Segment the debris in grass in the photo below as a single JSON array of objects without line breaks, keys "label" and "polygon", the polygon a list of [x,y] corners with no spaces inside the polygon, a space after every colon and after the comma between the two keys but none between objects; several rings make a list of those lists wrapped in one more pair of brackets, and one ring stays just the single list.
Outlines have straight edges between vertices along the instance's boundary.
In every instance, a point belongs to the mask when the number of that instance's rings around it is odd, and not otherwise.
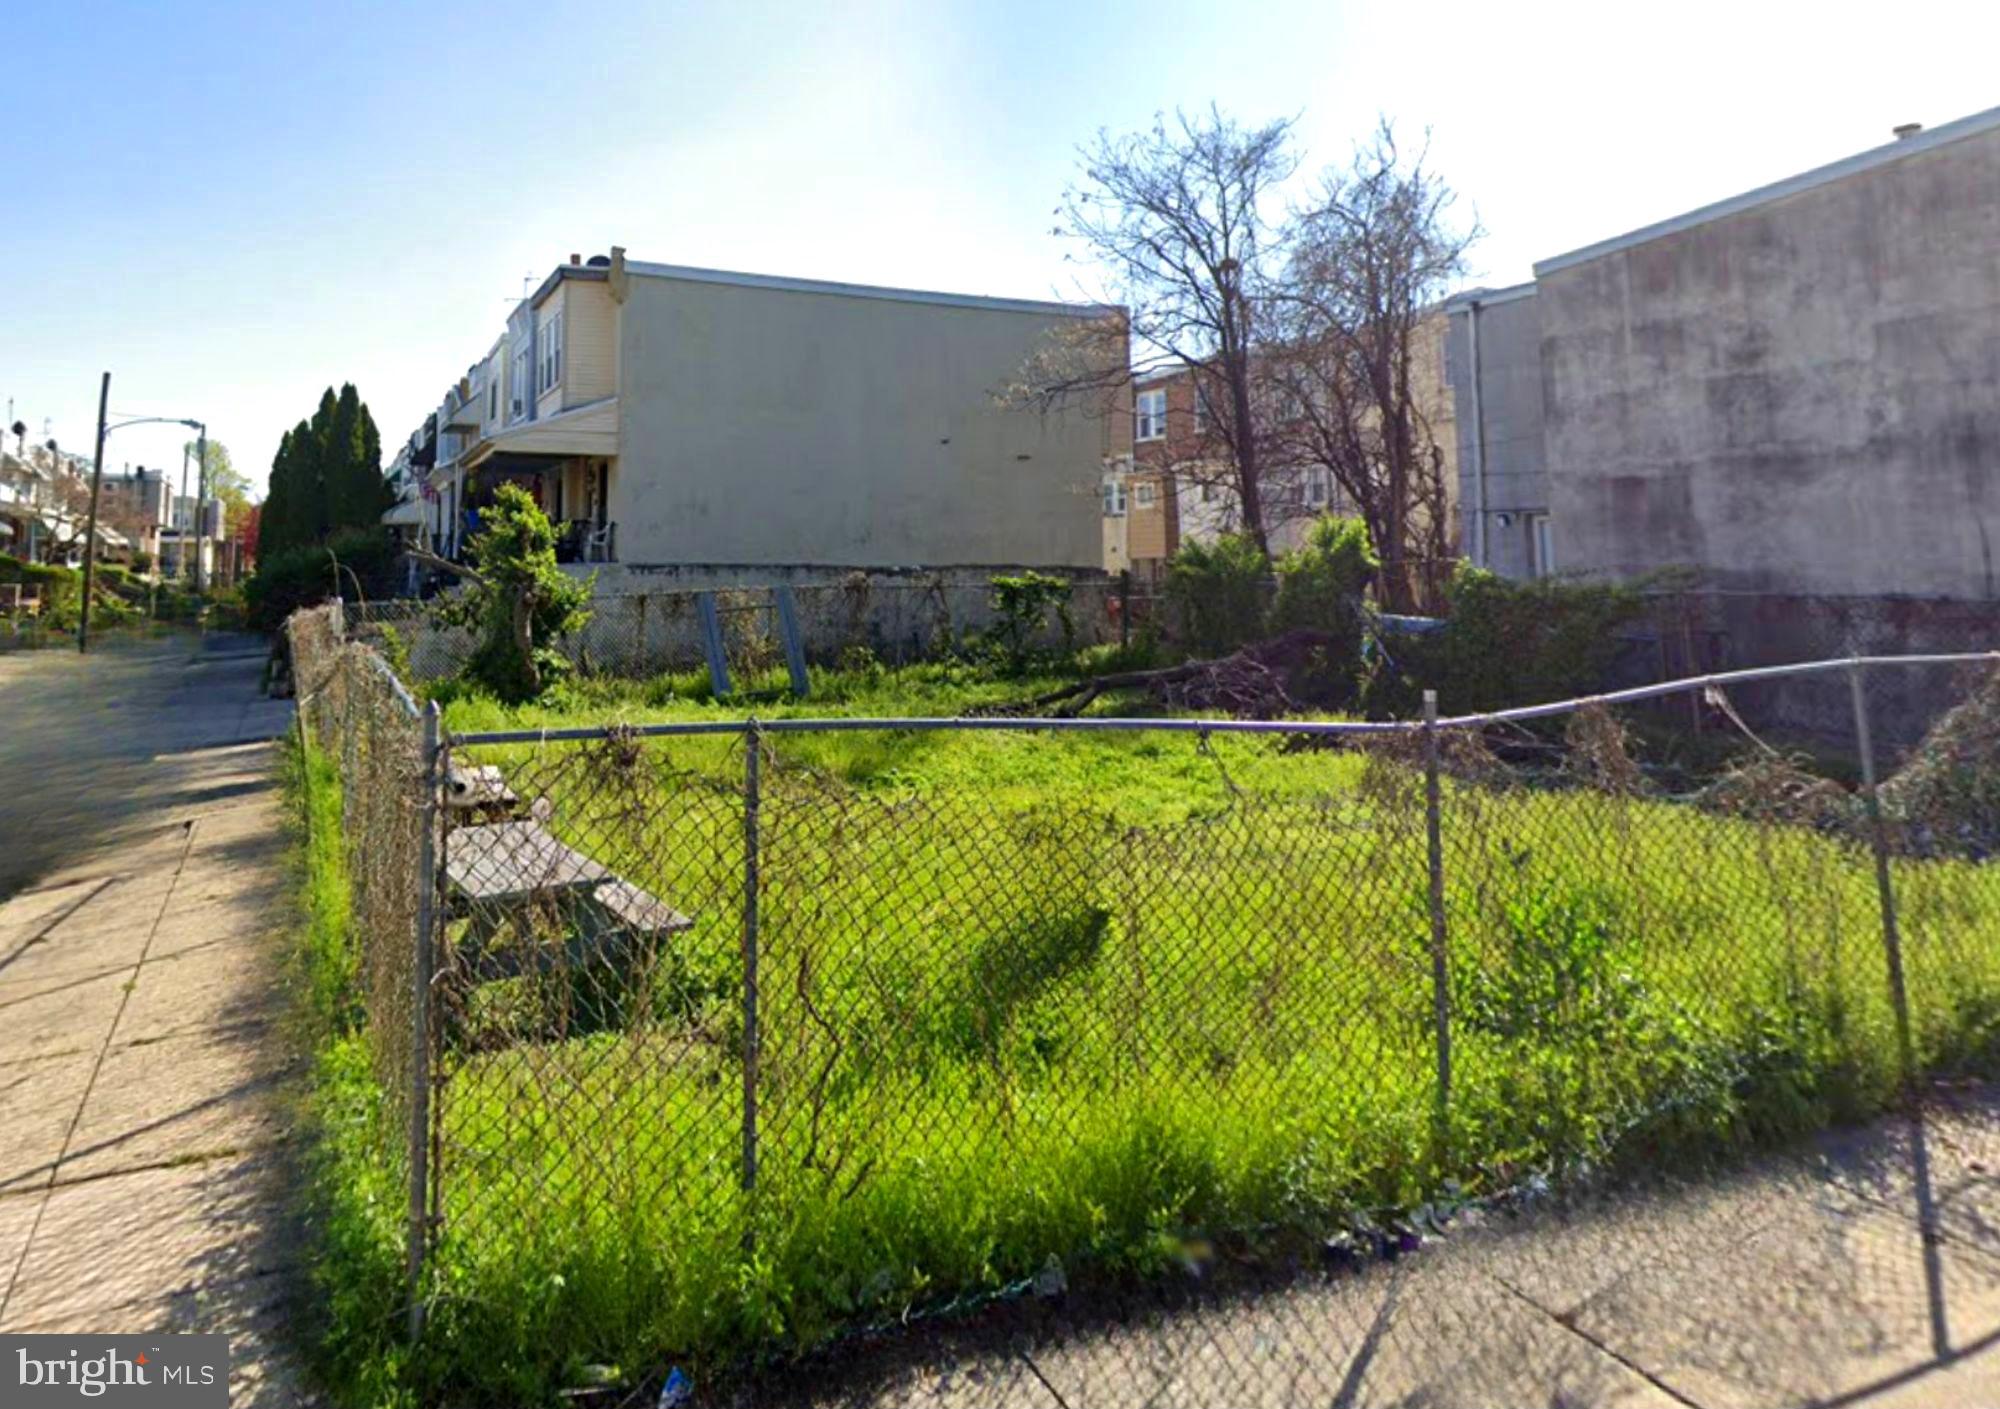
[{"label": "debris in grass", "polygon": [[680,1367],[676,1366],[671,1368],[657,1402],[657,1409],[666,1409],[690,1403],[693,1397],[693,1383]]},{"label": "debris in grass", "polygon": [[1329,1263],[1342,1268],[1354,1267],[1364,1259],[1362,1244],[1352,1233],[1340,1232],[1326,1238],[1322,1245],[1322,1254]]},{"label": "debris in grass", "polygon": [[1034,1290],[1037,1297],[1052,1298],[1062,1295],[1067,1289],[1067,1279],[1062,1263],[1056,1255],[1051,1254],[1034,1281]]}]

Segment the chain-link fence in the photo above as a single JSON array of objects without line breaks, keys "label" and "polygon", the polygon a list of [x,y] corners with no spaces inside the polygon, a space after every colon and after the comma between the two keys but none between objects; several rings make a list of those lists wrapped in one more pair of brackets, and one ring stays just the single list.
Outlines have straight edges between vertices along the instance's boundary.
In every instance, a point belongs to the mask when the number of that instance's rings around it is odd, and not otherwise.
[{"label": "chain-link fence", "polygon": [[[758,683],[786,666],[786,612],[806,664],[816,667],[837,666],[861,653],[884,664],[898,665],[944,657],[993,628],[999,619],[990,578],[936,575],[885,580],[857,572],[846,581],[712,589],[669,589],[601,595],[592,600],[590,621],[558,645],[582,673],[635,678],[709,669],[712,659],[706,613],[714,612],[720,656],[732,681]],[[1127,579],[1085,577],[1072,582],[1063,614],[1051,613],[1030,647],[1067,650],[1126,641],[1136,632],[1171,630],[1171,615],[1157,596]],[[427,681],[458,673],[475,649],[472,632],[447,622],[435,602],[395,600],[347,608],[356,637],[402,654],[412,679]]]},{"label": "chain-link fence", "polygon": [[[796,1346],[929,1310],[1086,1279],[1168,1274],[1225,1246],[1302,1237],[1325,1249],[1639,1165],[1690,1161],[1882,1109],[1922,1073],[1959,1069],[1988,1055],[2000,1002],[2000,783],[2000,656],[1821,662],[1787,669],[1845,690],[1861,785],[1815,775],[1801,759],[1763,752],[1690,793],[1668,796],[1626,750],[1620,717],[1661,697],[1722,699],[1777,675],[1682,681],[1592,700],[1424,724],[1092,719],[787,719],[456,734],[426,756],[422,719],[369,651],[326,641],[327,616],[293,623],[301,700],[342,767],[371,1019],[385,1092],[416,1119],[412,1258],[462,1334],[531,1321],[556,1357],[684,1353],[714,1363],[773,1342]],[[1880,701],[1910,672],[1956,679],[1955,700],[1907,760],[1875,746]]]},{"label": "chain-link fence", "polygon": [[[1839,657],[1984,651],[2000,636],[2000,602],[1929,598],[1747,592],[1700,588],[1650,594],[1644,614],[1624,632],[1624,648],[1606,687]],[[1798,741],[1840,744],[1851,736],[1851,710],[1844,682],[1811,672],[1745,682],[1730,692],[1735,721],[1691,695],[1664,701],[1657,711],[1692,729],[1734,731],[1738,720]],[[1877,679],[1879,737],[1903,746],[1916,742],[1926,721],[1950,703],[1954,681],[1947,671],[1906,671]]]},{"label": "chain-link fence", "polygon": [[[409,1253],[414,1274],[429,1216],[431,1134],[428,1020],[435,879],[436,711],[424,712],[377,651],[347,639],[343,606],[339,602],[295,613],[287,625],[305,787],[338,787],[343,863],[363,1031],[383,1102],[378,1158],[409,1191]],[[332,779],[318,779],[315,758],[332,762]]]}]

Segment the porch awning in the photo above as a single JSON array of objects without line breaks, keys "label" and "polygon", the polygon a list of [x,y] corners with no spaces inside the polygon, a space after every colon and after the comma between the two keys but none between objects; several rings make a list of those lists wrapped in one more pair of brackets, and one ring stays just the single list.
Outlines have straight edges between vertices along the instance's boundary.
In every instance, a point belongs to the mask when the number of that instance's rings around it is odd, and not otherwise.
[{"label": "porch awning", "polygon": [[420,526],[424,520],[423,505],[416,499],[404,499],[385,511],[381,519],[383,524],[393,526]]},{"label": "porch awning", "polygon": [[474,468],[497,456],[529,455],[555,459],[573,457],[610,457],[619,454],[619,423],[617,398],[613,397],[518,426],[493,436],[477,447],[465,462],[467,469]]}]

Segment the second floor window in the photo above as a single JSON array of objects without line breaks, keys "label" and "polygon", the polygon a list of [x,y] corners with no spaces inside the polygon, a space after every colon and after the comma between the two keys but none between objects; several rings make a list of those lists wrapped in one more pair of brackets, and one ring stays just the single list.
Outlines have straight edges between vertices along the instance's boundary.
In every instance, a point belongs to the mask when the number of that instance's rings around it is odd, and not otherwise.
[{"label": "second floor window", "polygon": [[1153,507],[1156,503],[1157,493],[1155,484],[1150,481],[1143,481],[1134,485],[1133,502],[1136,507],[1145,508]]},{"label": "second floor window", "polygon": [[1193,424],[1196,435],[1206,435],[1212,426],[1205,394],[1197,387],[1193,399]]},{"label": "second floor window", "polygon": [[510,386],[510,419],[522,417],[526,412],[526,400],[530,383],[530,352],[525,344],[515,352],[513,360],[513,374]]},{"label": "second floor window", "polygon": [[497,419],[499,414],[499,378],[495,376],[489,380],[489,391],[487,417],[489,421]]},{"label": "second floor window", "polygon": [[1106,516],[1113,517],[1123,516],[1126,511],[1126,498],[1125,483],[1122,478],[1114,476],[1106,478],[1103,482],[1103,511]]},{"label": "second floor window", "polygon": [[1135,439],[1141,441],[1161,439],[1166,435],[1166,391],[1162,390],[1138,392],[1135,427]]},{"label": "second floor window", "polygon": [[563,320],[559,310],[542,327],[540,337],[540,373],[538,391],[545,392],[559,385],[562,375]]}]

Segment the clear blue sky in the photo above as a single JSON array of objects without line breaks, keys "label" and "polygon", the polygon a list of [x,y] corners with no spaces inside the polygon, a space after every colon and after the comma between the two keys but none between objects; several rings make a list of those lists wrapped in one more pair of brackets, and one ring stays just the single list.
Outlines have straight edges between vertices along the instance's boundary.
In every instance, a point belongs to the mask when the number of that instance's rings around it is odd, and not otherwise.
[{"label": "clear blue sky", "polygon": [[[1246,120],[1293,114],[1312,161],[1333,161],[1382,112],[1412,134],[1431,126],[1434,158],[1487,228],[1477,282],[1524,279],[1532,261],[1885,141],[1894,122],[1940,122],[2000,104],[2000,4],[1691,3],[1649,6],[1279,0],[1254,5],[843,0],[834,4],[222,4],[12,0],[0,18],[0,177],[8,186],[0,223],[0,394],[39,438],[45,418],[66,447],[89,449],[99,371],[112,370],[114,410],[203,417],[260,483],[279,435],[332,382],[355,380],[393,448],[494,336],[525,275],[620,242],[637,258],[973,292],[1042,295],[1077,291],[1050,218],[1080,142],[1101,127],[1133,129],[1158,110],[1216,101]],[[178,432],[116,435],[106,461],[179,465]]]}]

